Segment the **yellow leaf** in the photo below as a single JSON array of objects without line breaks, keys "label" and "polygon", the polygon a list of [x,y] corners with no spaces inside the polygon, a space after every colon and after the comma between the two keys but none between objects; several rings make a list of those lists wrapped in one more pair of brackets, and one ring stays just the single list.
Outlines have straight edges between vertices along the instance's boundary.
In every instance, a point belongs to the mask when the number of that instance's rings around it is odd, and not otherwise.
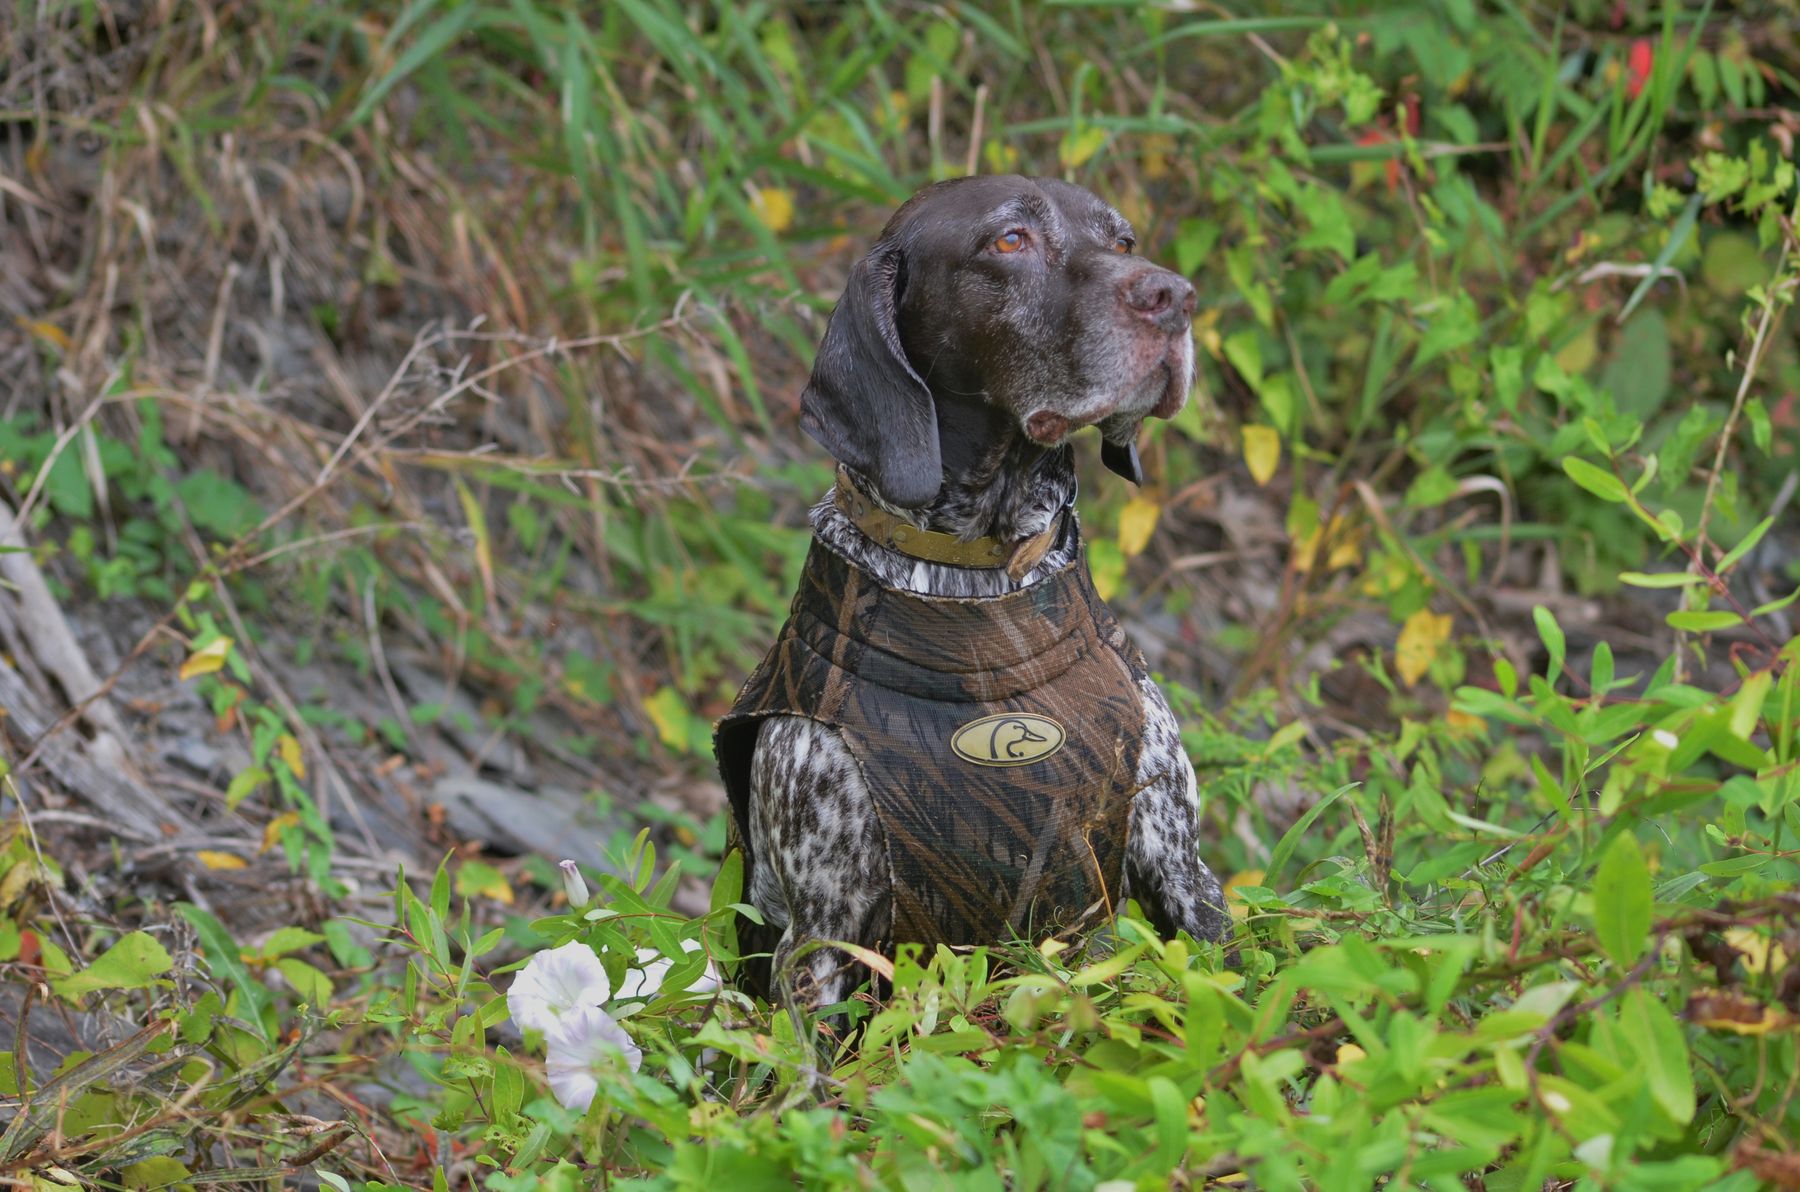
[{"label": "yellow leaf", "polygon": [[843,943],[834,945],[840,948],[873,972],[891,982],[894,976],[894,966],[892,961],[877,952],[854,944]]},{"label": "yellow leaf", "polygon": [[196,852],[197,859],[207,868],[213,870],[234,870],[247,868],[248,864],[246,860],[230,852],[203,849]]},{"label": "yellow leaf", "polygon": [[1120,549],[1126,558],[1131,558],[1141,554],[1146,547],[1160,516],[1160,505],[1138,494],[1128,501],[1120,515],[1118,538]]},{"label": "yellow leaf", "polygon": [[1250,424],[1242,427],[1244,458],[1253,477],[1259,485],[1265,485],[1274,475],[1281,457],[1281,443],[1279,431],[1269,426]]},{"label": "yellow leaf", "polygon": [[1448,614],[1434,614],[1428,609],[1421,609],[1407,618],[1399,635],[1396,647],[1396,668],[1403,681],[1409,685],[1416,684],[1424,675],[1450,633],[1453,618]]},{"label": "yellow leaf", "polygon": [[1697,993],[1689,999],[1685,1015],[1697,1025],[1714,1030],[1724,1030],[1743,1035],[1760,1035],[1788,1025],[1793,1019],[1784,1008],[1765,1004],[1731,991],[1720,990]]},{"label": "yellow leaf", "polygon": [[1215,359],[1223,359],[1223,341],[1218,329],[1221,312],[1221,308],[1217,306],[1210,306],[1194,318],[1192,326],[1195,339]]},{"label": "yellow leaf", "polygon": [[277,844],[285,830],[299,826],[301,821],[299,813],[289,812],[275,817],[266,825],[258,850],[259,854],[267,852]]},{"label": "yellow leaf", "polygon": [[57,326],[45,321],[28,319],[21,316],[16,318],[17,324],[28,334],[50,343],[65,352],[71,348],[72,342],[69,336]]},{"label": "yellow leaf", "polygon": [[[1604,242],[1603,238],[1591,230],[1584,229],[1577,236],[1574,243],[1564,252],[1565,262],[1572,265]],[[1617,63],[1608,64],[1616,68]]]},{"label": "yellow leaf", "polygon": [[1126,561],[1121,551],[1111,541],[1096,538],[1091,544],[1089,550],[1089,564],[1096,591],[1103,601],[1110,601],[1117,593],[1123,580]]},{"label": "yellow leaf", "polygon": [[663,744],[671,749],[685,749],[687,742],[687,723],[688,711],[679,693],[671,687],[664,686],[643,702],[645,710],[650,717]]},{"label": "yellow leaf", "polygon": [[1599,354],[1597,331],[1593,325],[1589,325],[1572,340],[1556,353],[1555,363],[1572,376],[1583,374],[1594,362]]},{"label": "yellow leaf", "polygon": [[1224,884],[1223,891],[1230,912],[1236,918],[1246,918],[1250,909],[1238,892],[1241,887],[1262,886],[1266,879],[1265,871],[1258,869],[1251,869],[1232,874]]},{"label": "yellow leaf", "polygon": [[300,743],[292,734],[282,734],[277,741],[279,756],[296,778],[303,780],[306,776],[306,768]]},{"label": "yellow leaf", "polygon": [[494,602],[495,585],[490,532],[482,507],[479,501],[459,476],[453,476],[454,485],[468,525],[474,538],[476,561],[483,585],[483,590],[491,607]]},{"label": "yellow leaf", "polygon": [[1467,736],[1476,735],[1485,731],[1487,722],[1481,717],[1454,709],[1445,712],[1444,723],[1454,733]]},{"label": "yellow leaf", "polygon": [[1336,1062],[1340,1067],[1357,1061],[1366,1058],[1367,1054],[1364,1048],[1354,1043],[1348,1043],[1338,1046],[1336,1053]]},{"label": "yellow leaf", "polygon": [[1317,553],[1322,545],[1329,543],[1330,547],[1326,563],[1328,570],[1355,564],[1361,557],[1362,532],[1352,526],[1342,514],[1333,516],[1325,527],[1316,526],[1295,541],[1293,555],[1295,569],[1302,573],[1310,572],[1317,561]]},{"label": "yellow leaf", "polygon": [[1768,936],[1753,930],[1739,927],[1726,930],[1723,934],[1727,943],[1743,955],[1746,971],[1755,975],[1785,969],[1787,962],[1786,953],[1779,943],[1773,943]]},{"label": "yellow leaf", "polygon": [[1150,227],[1153,221],[1153,215],[1146,197],[1140,189],[1132,188],[1117,194],[1114,199],[1114,206],[1126,219],[1128,223],[1138,230],[1148,238],[1151,234]]},{"label": "yellow leaf", "polygon": [[887,106],[880,114],[884,124],[890,131],[904,132],[910,128],[911,110],[911,101],[906,91],[902,89],[894,89],[889,92]]},{"label": "yellow leaf", "polygon": [[1331,544],[1327,562],[1328,570],[1357,565],[1361,558],[1363,533],[1360,527],[1352,527],[1341,513],[1332,517],[1327,527],[1326,535]]},{"label": "yellow leaf", "polygon": [[510,884],[503,875],[496,872],[491,875],[482,875],[485,880],[469,885],[468,889],[475,893],[505,905],[512,905],[515,900],[515,894]]},{"label": "yellow leaf", "polygon": [[1059,150],[1062,165],[1067,169],[1079,168],[1093,158],[1107,140],[1107,132],[1103,127],[1089,126],[1077,132],[1073,129],[1063,137]]},{"label": "yellow leaf", "polygon": [[220,636],[195,652],[181,666],[178,673],[179,680],[184,681],[197,676],[217,672],[224,666],[233,645],[232,638]]},{"label": "yellow leaf", "polygon": [[1309,573],[1314,565],[1319,545],[1323,537],[1324,527],[1316,525],[1295,540],[1292,553],[1294,569],[1302,574]]},{"label": "yellow leaf", "polygon": [[1157,180],[1169,175],[1169,157],[1176,152],[1176,145],[1173,137],[1168,134],[1156,133],[1143,138],[1141,145],[1141,154],[1144,176],[1147,180]]},{"label": "yellow leaf", "polygon": [[779,234],[785,231],[792,225],[795,212],[795,202],[790,191],[778,188],[753,188],[750,196],[751,208],[758,219],[771,233]]}]

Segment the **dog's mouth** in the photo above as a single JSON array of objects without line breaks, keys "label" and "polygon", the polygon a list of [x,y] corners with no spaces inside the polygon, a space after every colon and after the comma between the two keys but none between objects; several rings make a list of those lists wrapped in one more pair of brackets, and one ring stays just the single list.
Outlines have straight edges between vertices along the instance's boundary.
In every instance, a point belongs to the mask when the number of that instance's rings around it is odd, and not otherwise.
[{"label": "dog's mouth", "polygon": [[1193,378],[1194,359],[1191,333],[1171,336],[1163,350],[1155,356],[1135,382],[1094,396],[1078,403],[1075,409],[1056,410],[1045,406],[1033,410],[1022,419],[1022,428],[1027,436],[1042,446],[1055,446],[1076,429],[1102,423],[1104,431],[1116,426],[1134,428],[1145,417],[1169,418],[1178,412],[1185,403]]}]

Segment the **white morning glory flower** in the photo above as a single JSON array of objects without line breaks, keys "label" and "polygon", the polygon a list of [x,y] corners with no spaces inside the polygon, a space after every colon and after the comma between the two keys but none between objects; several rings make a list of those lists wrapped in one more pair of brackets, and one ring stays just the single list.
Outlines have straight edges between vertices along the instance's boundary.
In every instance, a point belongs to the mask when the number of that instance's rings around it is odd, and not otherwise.
[{"label": "white morning glory flower", "polygon": [[559,862],[565,893],[572,909],[579,909],[585,907],[590,897],[590,893],[577,863],[572,860],[566,859]]},{"label": "white morning glory flower", "polygon": [[622,1057],[634,1073],[642,1063],[642,1052],[613,1018],[597,1005],[580,1006],[546,1031],[547,1054],[546,1075],[553,1094],[565,1108],[584,1113],[592,1102],[598,1087],[596,1072],[605,1065],[614,1064]]},{"label": "white morning glory flower", "polygon": [[599,959],[588,945],[579,941],[572,941],[562,946],[535,954],[515,978],[507,994],[509,1014],[521,1029],[538,1029],[546,1034],[576,1011],[602,1005],[611,995],[610,983]]},{"label": "white morning glory flower", "polygon": [[[636,952],[636,967],[627,972],[616,995],[618,999],[639,999],[647,1001],[656,997],[674,962],[652,948],[639,948]],[[721,987],[721,980],[715,967],[709,960],[701,973],[688,984],[686,992],[694,994],[712,993]],[[691,953],[701,950],[700,942],[693,940],[684,940],[680,942],[685,951]]]}]

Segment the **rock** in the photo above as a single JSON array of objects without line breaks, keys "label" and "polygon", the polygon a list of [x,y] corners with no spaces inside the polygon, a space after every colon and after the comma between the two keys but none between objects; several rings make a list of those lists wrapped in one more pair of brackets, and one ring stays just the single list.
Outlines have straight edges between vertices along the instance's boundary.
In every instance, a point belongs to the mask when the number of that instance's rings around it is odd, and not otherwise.
[{"label": "rock", "polygon": [[494,851],[518,855],[536,854],[552,862],[567,858],[609,873],[619,872],[602,851],[602,841],[624,826],[601,816],[591,800],[569,789],[549,787],[532,792],[510,787],[465,771],[439,778],[429,797],[443,807],[450,830],[460,838],[478,841]]}]

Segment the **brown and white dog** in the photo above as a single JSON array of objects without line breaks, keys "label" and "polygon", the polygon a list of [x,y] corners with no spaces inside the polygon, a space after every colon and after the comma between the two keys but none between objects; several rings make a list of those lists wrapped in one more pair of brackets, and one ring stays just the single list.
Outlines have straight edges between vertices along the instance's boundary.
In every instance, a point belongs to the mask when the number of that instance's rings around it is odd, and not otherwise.
[{"label": "brown and white dog", "polygon": [[[779,983],[813,1006],[838,1003],[851,991],[855,970],[835,941],[881,950],[902,942],[992,943],[974,933],[1041,935],[1095,907],[1048,905],[1051,894],[1096,893],[1107,909],[1135,897],[1159,930],[1217,941],[1230,925],[1218,882],[1198,855],[1198,787],[1167,701],[1091,589],[1072,505],[1077,487],[1069,435],[1097,425],[1107,466],[1141,484],[1135,441],[1143,418],[1172,416],[1184,403],[1193,378],[1193,287],[1180,275],[1134,256],[1135,234],[1123,216],[1089,192],[1062,181],[1008,176],[960,179],[927,187],[900,208],[852,274],[826,330],[802,404],[802,426],[840,462],[840,485],[811,511],[815,552],[788,628],[719,730],[719,761],[732,797],[734,838],[747,855],[746,896],[767,922],[739,931],[743,952],[772,951],[772,964],[747,966],[752,988]],[[971,668],[1037,667],[1051,655],[1084,660],[1134,704],[1086,726],[1081,693],[1052,700],[989,681],[986,705],[1019,721],[991,734],[994,757],[976,758],[929,722],[946,697],[934,688],[894,697],[907,711],[832,686],[875,656],[886,667],[962,685]],[[1019,640],[1047,634],[1044,645],[949,663],[895,636],[895,627],[939,624],[938,617],[1024,608]],[[1075,743],[1039,770],[1055,780],[1033,786],[1029,764],[1061,747],[1065,734]],[[1081,622],[1066,631],[1034,592],[1073,592],[1051,611]],[[886,607],[877,627],[821,623]],[[938,857],[955,897],[935,897],[932,859]],[[1104,774],[1106,758],[1128,759],[1130,773]],[[1060,880],[1088,866],[1100,871],[1090,883]],[[999,908],[986,916],[968,909],[985,898]],[[990,810],[965,814],[965,803],[987,800]]]}]

